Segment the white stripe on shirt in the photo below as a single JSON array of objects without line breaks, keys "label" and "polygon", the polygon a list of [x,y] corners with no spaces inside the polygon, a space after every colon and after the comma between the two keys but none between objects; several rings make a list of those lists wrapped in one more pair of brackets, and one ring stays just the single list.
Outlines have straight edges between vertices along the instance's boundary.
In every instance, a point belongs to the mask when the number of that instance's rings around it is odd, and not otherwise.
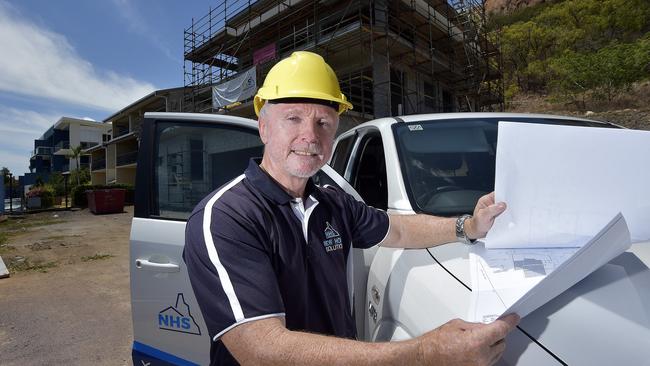
[{"label": "white stripe on shirt", "polygon": [[236,323],[242,322],[245,318],[239,301],[234,291],[233,285],[225,268],[220,261],[212,236],[211,227],[211,223],[212,209],[215,203],[225,192],[244,179],[245,175],[242,174],[220,190],[209,200],[204,209],[203,218],[203,232],[206,248],[211,261],[218,273],[221,284],[230,304]]}]

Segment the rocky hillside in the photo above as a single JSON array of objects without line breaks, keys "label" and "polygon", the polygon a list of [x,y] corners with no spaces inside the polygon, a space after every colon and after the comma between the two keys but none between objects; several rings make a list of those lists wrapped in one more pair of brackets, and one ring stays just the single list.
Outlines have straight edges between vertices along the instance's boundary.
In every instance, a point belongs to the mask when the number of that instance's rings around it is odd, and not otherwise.
[{"label": "rocky hillside", "polygon": [[485,5],[490,12],[489,28],[498,30],[503,63],[506,110],[516,112],[534,112],[584,116],[594,119],[612,122],[630,128],[650,130],[650,0],[486,0]]},{"label": "rocky hillside", "polygon": [[538,4],[540,3],[547,2],[547,0],[485,0],[485,8],[488,13],[509,13],[515,10],[525,7]]},{"label": "rocky hillside", "polygon": [[540,113],[575,116],[614,123],[628,128],[646,130],[650,130],[650,82],[636,83],[630,90],[617,96],[612,102],[603,101],[587,105],[587,111],[582,111],[574,105],[550,102],[550,97],[531,94],[526,95],[520,94],[508,103],[506,111],[524,113]]}]

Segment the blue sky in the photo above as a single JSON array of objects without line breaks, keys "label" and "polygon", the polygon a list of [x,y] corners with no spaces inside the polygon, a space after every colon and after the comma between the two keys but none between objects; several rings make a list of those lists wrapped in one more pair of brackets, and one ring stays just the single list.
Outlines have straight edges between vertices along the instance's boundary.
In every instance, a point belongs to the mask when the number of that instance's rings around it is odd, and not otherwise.
[{"label": "blue sky", "polygon": [[7,166],[15,176],[27,172],[33,141],[62,116],[93,119],[100,121],[127,105],[154,90],[183,86],[183,30],[191,25],[192,18],[199,19],[208,13],[210,7],[217,7],[219,2],[215,0],[98,0],[94,1],[74,0],[16,0],[12,1],[0,0],[0,167]]}]

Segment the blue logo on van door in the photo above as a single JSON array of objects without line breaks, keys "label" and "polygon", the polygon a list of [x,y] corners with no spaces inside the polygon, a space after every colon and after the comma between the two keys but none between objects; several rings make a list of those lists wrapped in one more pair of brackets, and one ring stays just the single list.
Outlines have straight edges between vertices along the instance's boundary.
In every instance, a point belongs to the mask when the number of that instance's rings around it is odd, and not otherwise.
[{"label": "blue logo on van door", "polygon": [[158,313],[158,321],[159,329],[184,333],[199,335],[202,335],[198,325],[191,314],[189,305],[185,302],[183,293],[178,293],[175,306],[169,306]]}]

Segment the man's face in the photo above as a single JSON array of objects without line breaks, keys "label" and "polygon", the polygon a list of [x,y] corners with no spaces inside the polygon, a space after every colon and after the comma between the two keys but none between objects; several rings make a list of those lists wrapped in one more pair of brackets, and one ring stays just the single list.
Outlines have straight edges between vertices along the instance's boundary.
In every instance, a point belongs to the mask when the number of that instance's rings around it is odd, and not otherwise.
[{"label": "man's face", "polygon": [[263,165],[276,180],[283,182],[287,179],[308,178],[315,174],[330,158],[333,142],[338,125],[338,114],[333,108],[318,104],[297,104],[282,103],[266,105],[259,119],[260,136],[265,146]]}]

